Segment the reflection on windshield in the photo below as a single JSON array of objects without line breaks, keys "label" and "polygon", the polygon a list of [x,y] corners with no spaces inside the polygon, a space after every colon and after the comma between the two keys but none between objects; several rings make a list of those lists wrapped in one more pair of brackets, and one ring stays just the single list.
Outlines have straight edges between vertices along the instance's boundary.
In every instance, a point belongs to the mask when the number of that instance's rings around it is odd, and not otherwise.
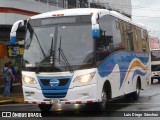
[{"label": "reflection on windshield", "polygon": [[[35,34],[33,34],[33,37],[30,44],[29,48],[25,48],[24,53],[24,60],[27,61],[25,65],[25,67],[53,67],[53,66],[59,69],[62,69],[62,71],[67,70],[63,68],[69,65],[73,67],[74,65],[74,69],[79,69],[80,66],[83,66],[93,64],[94,52],[94,42],[92,38],[91,31],[91,26],[89,23],[85,24],[70,24],[56,25],[33,27]],[[48,53],[51,49],[51,45],[54,52],[53,59],[54,63],[52,65],[51,62],[51,56],[48,55]],[[60,54],[59,50],[59,46],[61,46],[61,50],[66,58],[69,64],[70,65],[66,64],[66,60],[62,56],[58,55]],[[25,39],[27,44],[27,39],[30,38],[30,33],[31,32],[27,31],[26,39]],[[41,62],[43,61],[46,56],[46,54],[50,58],[44,61],[42,66],[40,66]],[[42,49],[44,51],[44,55],[42,51]],[[37,41],[37,37],[38,35],[38,39]],[[53,37],[54,35],[54,39],[53,41]]]},{"label": "reflection on windshield", "polygon": [[[35,34],[33,34],[33,36],[32,40],[28,49],[25,49],[24,55],[24,59],[29,62],[29,66],[31,66],[35,67],[37,63],[38,64],[44,57],[44,54],[47,54],[48,50],[49,52],[50,47],[49,47],[51,44],[52,37],[55,30],[55,28],[53,27],[46,27],[38,28],[40,27],[35,27],[34,30]],[[27,38],[31,36],[28,34],[30,34],[29,30],[28,32],[27,30],[26,41],[29,39]],[[38,35],[38,39],[37,41],[37,37]],[[42,51],[43,49],[43,53]],[[47,41],[49,42],[46,42]]]},{"label": "reflection on windshield", "polygon": [[[91,36],[91,30],[90,25],[82,25],[80,26],[59,26],[58,29],[58,37],[57,46],[59,46],[60,42],[60,37],[63,36],[61,39],[61,48],[63,51],[66,57],[72,66],[73,65],[77,65],[88,64],[94,61],[89,61],[92,57],[93,59],[93,40]],[[55,55],[58,56],[58,53]],[[58,63],[55,64],[58,66]]]}]

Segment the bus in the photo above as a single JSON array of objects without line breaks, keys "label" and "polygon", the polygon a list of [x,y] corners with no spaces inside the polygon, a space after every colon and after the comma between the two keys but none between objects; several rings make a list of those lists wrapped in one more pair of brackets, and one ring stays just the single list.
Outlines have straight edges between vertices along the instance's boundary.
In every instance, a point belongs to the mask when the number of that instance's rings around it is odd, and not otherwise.
[{"label": "bus", "polygon": [[159,80],[157,81],[160,82],[160,49],[154,49],[152,50],[151,51],[151,70],[152,74],[151,75],[151,84],[152,84],[154,79],[155,79]]},{"label": "bus", "polygon": [[24,102],[28,104],[37,104],[42,111],[49,111],[54,104],[98,104],[104,106],[113,99],[122,96],[129,96],[136,100],[139,98],[140,91],[148,87],[151,81],[150,72],[151,62],[147,31],[144,26],[133,22],[129,18],[114,11],[110,11],[106,9],[84,8],[76,8],[74,9],[68,9],[44,13],[34,16],[33,16],[26,20],[20,20],[14,23],[11,30],[10,37],[10,44],[16,44],[16,33],[18,28],[25,27],[24,53],[23,56],[22,83],[24,98]]}]

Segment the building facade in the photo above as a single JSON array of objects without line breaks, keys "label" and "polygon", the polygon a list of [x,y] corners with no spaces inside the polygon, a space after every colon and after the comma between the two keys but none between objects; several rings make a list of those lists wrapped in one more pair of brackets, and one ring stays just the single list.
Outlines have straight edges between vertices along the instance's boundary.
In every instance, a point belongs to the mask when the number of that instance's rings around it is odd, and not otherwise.
[{"label": "building facade", "polygon": [[[0,32],[0,44],[8,44],[8,40],[9,34],[11,27],[15,21],[22,19],[26,19],[30,17],[31,16],[41,13],[53,10],[63,9],[60,7],[59,7],[49,4],[45,4],[42,2],[37,2],[37,0],[5,0],[0,0]],[[42,0],[44,1],[46,0]]]},{"label": "building facade", "polygon": [[[9,39],[11,28],[14,22],[19,21],[17,20],[25,19],[29,18],[29,17],[37,14],[46,12],[60,9],[64,9],[63,8],[57,5],[53,4],[53,1],[55,0],[47,0],[47,3],[46,0],[0,0],[0,68],[8,61],[12,61],[13,59],[13,57],[11,58],[10,59],[9,54],[13,54],[11,53],[13,52],[11,48],[9,50],[8,47],[9,43]],[[17,37],[18,40],[23,40],[24,38],[23,39],[24,34],[24,30],[22,29],[23,30],[19,30]],[[15,61],[17,61],[18,60],[13,60]],[[17,49],[19,48],[14,48]],[[14,58],[16,58],[15,56]]]},{"label": "building facade", "polygon": [[156,49],[160,49],[160,45],[158,37],[149,36],[151,37],[149,37],[150,49],[152,50]]},{"label": "building facade", "polygon": [[[15,22],[22,19],[26,19],[30,17],[31,16],[41,13],[62,9],[75,8],[84,8],[88,7],[95,8],[100,8],[111,9],[119,11],[122,13],[127,13],[125,14],[131,15],[131,0],[0,0],[0,60],[3,59],[4,56],[7,56],[9,50],[7,49],[7,45],[9,45],[9,37],[12,25]],[[24,30],[19,30],[17,37],[18,40],[23,40],[24,32]],[[3,62],[1,61],[0,61],[1,63]]]},{"label": "building facade", "polygon": [[22,0],[0,0],[0,40],[0,44],[8,44],[8,32],[5,31],[10,31],[11,27],[12,24],[16,21],[21,19],[25,19],[31,16],[41,13],[54,10],[70,8],[83,7],[97,7],[110,9],[111,8],[115,10],[122,12],[120,13],[125,13],[129,15],[131,15],[131,0]]}]

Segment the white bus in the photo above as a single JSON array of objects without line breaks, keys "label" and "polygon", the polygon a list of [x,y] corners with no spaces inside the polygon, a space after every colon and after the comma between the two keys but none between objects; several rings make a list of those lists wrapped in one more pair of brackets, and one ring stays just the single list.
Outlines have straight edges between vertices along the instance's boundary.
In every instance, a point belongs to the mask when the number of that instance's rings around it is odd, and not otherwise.
[{"label": "white bus", "polygon": [[158,82],[160,82],[160,49],[154,49],[152,50],[151,51],[151,69],[152,73],[151,78],[151,82],[152,84],[154,79],[158,79]]},{"label": "white bus", "polygon": [[24,26],[26,27],[26,32],[24,48],[22,78],[24,99],[25,103],[33,104],[37,104],[42,111],[47,111],[51,109],[53,103],[66,104],[98,103],[104,106],[109,101],[120,96],[130,96],[137,100],[139,96],[140,90],[145,88],[150,85],[151,77],[149,48],[147,31],[144,27],[133,22],[128,18],[114,11],[110,11],[105,9],[79,8],[75,9],[70,9],[50,12],[34,16],[26,20],[22,20],[18,21],[13,25],[10,36],[10,44],[16,44],[16,32],[19,27]]}]

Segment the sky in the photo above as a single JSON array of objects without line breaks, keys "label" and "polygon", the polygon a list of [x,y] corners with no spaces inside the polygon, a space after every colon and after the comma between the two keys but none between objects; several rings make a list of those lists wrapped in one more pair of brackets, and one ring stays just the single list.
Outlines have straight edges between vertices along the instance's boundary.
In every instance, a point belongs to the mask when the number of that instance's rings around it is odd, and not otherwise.
[{"label": "sky", "polygon": [[140,23],[144,24],[147,28],[149,32],[150,37],[151,36],[158,37],[160,40],[160,0],[132,0],[132,16],[133,14],[132,20],[137,22]]}]

